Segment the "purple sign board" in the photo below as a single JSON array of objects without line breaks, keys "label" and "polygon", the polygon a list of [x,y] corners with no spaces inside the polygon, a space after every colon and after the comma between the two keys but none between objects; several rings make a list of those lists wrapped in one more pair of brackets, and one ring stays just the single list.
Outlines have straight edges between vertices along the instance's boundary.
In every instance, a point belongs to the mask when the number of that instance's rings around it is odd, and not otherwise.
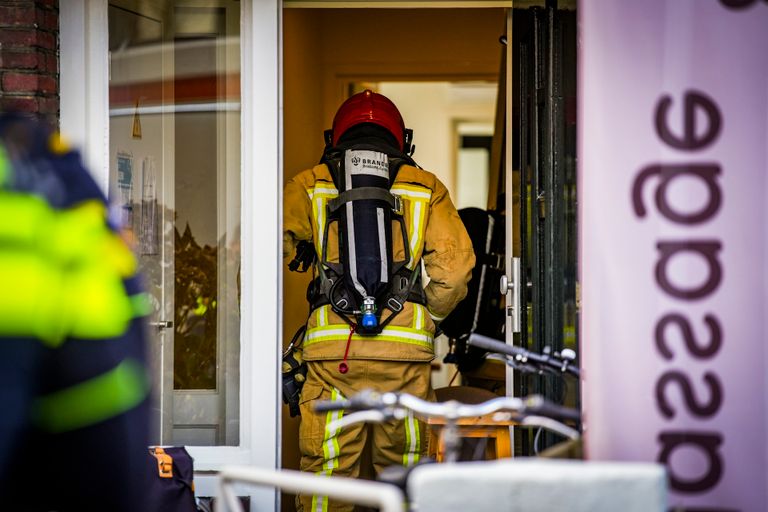
[{"label": "purple sign board", "polygon": [[597,460],[657,461],[667,466],[671,508],[695,511],[768,511],[768,445],[766,441],[768,382],[768,84],[768,0],[586,0],[579,3],[579,200],[582,366],[586,457]]}]

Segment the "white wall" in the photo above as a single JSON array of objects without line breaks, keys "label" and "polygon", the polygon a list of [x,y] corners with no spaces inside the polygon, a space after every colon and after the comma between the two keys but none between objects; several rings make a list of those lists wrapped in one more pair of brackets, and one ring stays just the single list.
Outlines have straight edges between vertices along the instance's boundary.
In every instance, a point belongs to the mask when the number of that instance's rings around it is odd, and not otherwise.
[{"label": "white wall", "polygon": [[378,91],[391,99],[397,106],[403,117],[407,128],[413,129],[416,149],[414,158],[422,167],[436,174],[449,190],[452,198],[456,198],[456,158],[457,144],[456,123],[466,121],[475,121],[493,123],[496,105],[497,84],[480,82],[453,83],[445,82],[383,82],[378,85]]}]

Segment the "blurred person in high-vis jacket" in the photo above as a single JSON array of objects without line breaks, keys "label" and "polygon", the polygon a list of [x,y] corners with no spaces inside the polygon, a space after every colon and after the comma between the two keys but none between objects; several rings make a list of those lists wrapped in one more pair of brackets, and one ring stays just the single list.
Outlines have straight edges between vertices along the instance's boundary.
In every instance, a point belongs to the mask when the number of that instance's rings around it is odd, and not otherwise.
[{"label": "blurred person in high-vis jacket", "polygon": [[0,115],[0,510],[82,511],[87,510],[133,511],[148,510],[144,501],[149,434],[148,407],[149,383],[145,359],[145,335],[142,319],[149,305],[136,275],[136,259],[109,218],[106,198],[82,164],[80,156],[43,124],[13,114]]},{"label": "blurred person in high-vis jacket", "polygon": [[[429,400],[435,399],[430,381],[436,325],[464,298],[475,260],[471,241],[444,185],[433,174],[420,168],[412,158],[411,134],[395,104],[381,94],[366,90],[347,99],[338,109],[331,129],[325,132],[326,146],[321,163],[291,178],[284,190],[283,257],[296,255],[289,268],[312,266],[315,276],[308,292],[310,313],[299,349],[288,355],[290,362],[283,369],[303,382],[300,392],[292,392],[292,410],[301,414],[300,434],[301,470],[318,474],[357,477],[361,474],[360,454],[370,438],[374,472],[390,465],[413,466],[426,452],[425,424],[411,416],[402,421],[370,425],[358,424],[340,431],[327,428],[328,423],[340,417],[340,413],[317,414],[312,407],[319,400],[343,400],[364,389],[404,392]],[[351,510],[351,505],[339,503],[322,496],[298,496],[297,507],[301,510]],[[422,267],[430,281],[424,287]],[[307,363],[304,371],[298,372],[302,359]]]}]

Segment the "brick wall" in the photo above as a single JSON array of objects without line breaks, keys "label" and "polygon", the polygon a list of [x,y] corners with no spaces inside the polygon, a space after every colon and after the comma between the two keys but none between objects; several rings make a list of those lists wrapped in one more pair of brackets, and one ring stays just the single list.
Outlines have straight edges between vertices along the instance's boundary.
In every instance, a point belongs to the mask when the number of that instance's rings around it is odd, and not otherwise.
[{"label": "brick wall", "polygon": [[34,114],[58,125],[59,103],[58,42],[59,22],[59,0],[0,0],[0,111],[19,111]]}]

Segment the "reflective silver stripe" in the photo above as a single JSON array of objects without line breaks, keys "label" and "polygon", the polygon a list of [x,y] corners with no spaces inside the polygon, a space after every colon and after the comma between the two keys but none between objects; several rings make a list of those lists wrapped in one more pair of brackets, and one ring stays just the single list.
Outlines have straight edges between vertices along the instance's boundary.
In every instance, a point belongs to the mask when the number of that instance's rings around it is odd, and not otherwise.
[{"label": "reflective silver stripe", "polygon": [[[341,419],[344,411],[329,411],[326,416],[326,424],[324,436],[325,443],[324,450],[325,460],[323,466],[323,470],[332,470],[336,468],[336,460],[339,454],[339,447],[337,437],[341,429],[337,427],[331,431],[329,428],[330,423]],[[337,401],[344,400],[344,396],[338,389],[334,388],[332,392],[331,401]]]},{"label": "reflective silver stripe", "polygon": [[325,219],[326,205],[328,200],[337,197],[338,193],[337,189],[328,187],[318,187],[313,189],[307,189],[307,193],[312,203],[313,217],[315,221],[315,229],[317,234],[316,247],[317,255],[322,253],[325,225]]},{"label": "reflective silver stripe", "polygon": [[401,183],[395,185],[391,188],[390,192],[409,199],[408,204],[410,215],[410,221],[407,229],[409,236],[410,260],[406,266],[411,269],[415,268],[423,242],[424,230],[425,210],[431,198],[431,192],[423,187],[407,185]]},{"label": "reflective silver stripe", "polygon": [[420,201],[413,201],[413,216],[411,220],[411,225],[410,254],[411,258],[408,265],[409,268],[413,269],[416,254],[419,249],[419,245],[421,240],[420,226],[423,207],[423,203]]},{"label": "reflective silver stripe", "polygon": [[391,188],[390,192],[394,194],[396,193],[399,195],[407,197],[412,199],[429,201],[431,198],[431,193],[428,191],[418,191],[407,188],[400,185],[395,185]]},{"label": "reflective silver stripe", "polygon": [[381,208],[376,208],[378,237],[379,243],[381,264],[380,273],[380,280],[383,284],[388,282],[388,266],[386,244],[386,236],[384,222],[384,210]]},{"label": "reflective silver stripe", "polygon": [[[349,270],[350,276],[357,291],[364,297],[368,295],[365,289],[358,280],[356,262],[356,246],[354,230],[354,218],[353,203],[349,202],[345,204],[347,219],[348,249],[349,259]],[[346,190],[350,190],[352,186],[351,172],[345,172],[345,184]],[[347,170],[351,170],[352,166],[351,164],[350,151],[347,151],[345,155],[346,161],[346,166]]]},{"label": "reflective silver stripe", "polygon": [[[374,339],[378,341],[389,341],[427,346],[432,346],[433,342],[433,337],[431,333],[423,330],[417,331],[411,328],[390,326],[384,329]],[[345,325],[336,324],[323,327],[318,327],[308,330],[304,341],[305,346],[324,341],[329,341],[346,340],[349,335],[349,328]],[[355,334],[352,338],[353,341],[357,341],[367,339]]]},{"label": "reflective silver stripe", "polygon": [[322,253],[323,242],[325,234],[324,232],[325,226],[325,206],[327,198],[323,196],[318,196],[315,200],[316,217],[318,238],[318,246],[315,250],[319,251],[318,254]]},{"label": "reflective silver stripe", "polygon": [[403,455],[403,466],[411,466],[419,461],[420,453],[420,434],[418,424],[418,420],[415,419],[412,412],[409,412],[407,417],[404,420],[406,439],[405,452]]},{"label": "reflective silver stripe", "polygon": [[[340,419],[343,415],[343,411],[329,411],[326,416],[323,445],[323,463],[322,470],[317,474],[331,476],[333,471],[337,466],[337,461],[340,451],[338,441],[338,435],[340,431],[338,427],[333,430],[329,430],[329,424]],[[323,512],[327,511],[328,505],[328,496],[323,496],[313,495],[311,508],[316,512]],[[338,401],[346,399],[338,389],[333,388],[331,396],[331,401]]]},{"label": "reflective silver stripe", "polygon": [[316,318],[317,326],[326,326],[328,323],[328,305],[324,305],[317,308],[317,313]]},{"label": "reflective silver stripe", "polygon": [[413,303],[413,314],[414,318],[413,324],[413,328],[417,330],[422,330],[424,327],[424,309],[421,304]]},{"label": "reflective silver stripe", "polygon": [[339,191],[335,188],[327,188],[317,187],[309,191],[310,198],[313,198],[317,195],[324,195],[337,196]]}]

